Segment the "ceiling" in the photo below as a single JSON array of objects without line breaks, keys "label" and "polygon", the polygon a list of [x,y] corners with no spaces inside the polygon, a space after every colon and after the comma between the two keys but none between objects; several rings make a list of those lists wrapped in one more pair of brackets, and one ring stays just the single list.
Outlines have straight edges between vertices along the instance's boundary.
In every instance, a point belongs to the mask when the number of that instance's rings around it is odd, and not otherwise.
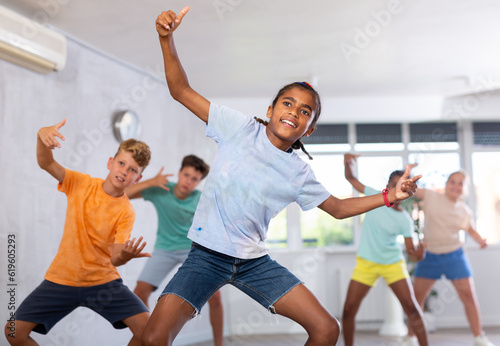
[{"label": "ceiling", "polygon": [[332,0],[305,1],[293,0],[193,0],[188,3],[183,1],[135,0],[0,0],[0,4],[35,20],[45,22],[99,49],[140,68],[162,74],[162,59],[155,28],[155,20],[160,11],[171,9],[177,12],[187,4],[192,8],[175,34],[178,51],[193,88],[208,97],[272,97],[280,86],[295,80],[306,80],[315,84],[323,97],[444,97],[480,91],[483,86],[482,80],[500,80],[500,2],[496,0],[459,1],[455,0],[382,0],[360,1]]}]

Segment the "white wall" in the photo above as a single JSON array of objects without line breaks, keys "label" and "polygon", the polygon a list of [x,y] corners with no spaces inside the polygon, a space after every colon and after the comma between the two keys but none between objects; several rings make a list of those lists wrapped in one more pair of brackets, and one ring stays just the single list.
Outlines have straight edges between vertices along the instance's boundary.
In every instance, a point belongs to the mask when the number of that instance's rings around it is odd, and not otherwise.
[{"label": "white wall", "polygon": [[[164,165],[166,172],[176,173],[183,155],[194,153],[211,162],[215,153],[215,144],[204,136],[204,125],[198,119],[171,100],[165,85],[149,75],[121,64],[75,42],[69,41],[68,66],[61,72],[41,75],[0,60],[0,175],[3,186],[0,213],[0,263],[1,277],[0,314],[4,320],[8,319],[10,296],[4,292],[9,288],[6,275],[7,261],[7,235],[14,235],[16,242],[16,281],[14,301],[16,307],[40,283],[57,250],[62,232],[65,214],[66,197],[56,190],[56,181],[38,167],[35,156],[36,132],[40,127],[55,124],[65,117],[68,123],[60,131],[67,137],[62,148],[55,151],[55,157],[64,166],[104,178],[107,174],[106,161],[116,150],[118,143],[113,137],[109,125],[113,112],[128,107],[137,112],[143,124],[140,138],[150,145],[153,153],[152,162],[145,172],[145,178],[151,177]],[[272,256],[299,276],[333,314],[339,319],[350,273],[354,265],[354,251],[314,250],[297,251],[272,251]],[[131,333],[127,330],[117,331],[100,317],[87,309],[78,309],[60,323],[46,336],[34,334],[35,339],[45,345],[87,345],[98,341],[99,345],[120,345],[126,343]],[[303,332],[300,327],[283,318],[273,316],[234,288],[224,287],[223,294],[226,316],[226,333],[240,335],[242,342],[249,333]],[[500,252],[497,247],[481,251],[471,247],[469,253],[476,275],[477,289],[485,325],[498,325],[500,318],[500,300],[496,289],[500,284],[500,272],[492,269],[492,264],[500,261]],[[448,286],[439,284],[442,302],[438,304],[438,326],[467,326],[465,315]],[[146,250],[152,250],[156,231],[156,214],[151,204],[140,200],[133,200],[137,215],[133,236],[143,235],[149,242]],[[178,338],[178,344],[210,339],[211,335],[207,311],[203,311],[200,317],[188,323]],[[370,311],[373,307],[369,300],[382,301],[385,285],[379,283],[360,313],[362,317],[360,328],[377,328],[384,314],[383,307]],[[144,263],[144,259],[137,259],[120,268],[124,280],[131,290]],[[241,109],[263,117],[270,100],[246,99]],[[430,112],[442,106],[440,102],[431,99],[426,104]],[[157,296],[157,292],[152,296],[151,305]]]}]

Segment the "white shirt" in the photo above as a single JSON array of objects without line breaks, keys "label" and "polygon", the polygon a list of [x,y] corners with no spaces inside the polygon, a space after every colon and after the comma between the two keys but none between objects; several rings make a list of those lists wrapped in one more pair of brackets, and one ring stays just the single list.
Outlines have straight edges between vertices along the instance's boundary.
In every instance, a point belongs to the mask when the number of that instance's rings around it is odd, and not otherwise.
[{"label": "white shirt", "polygon": [[297,202],[303,210],[309,210],[319,205],[329,197],[330,193],[317,181],[311,168],[294,152],[283,151],[274,146],[267,137],[264,125],[256,122],[253,118],[226,107],[216,105],[211,103],[206,133],[217,142],[218,151],[205,184],[188,236],[192,240],[212,250],[238,258],[258,258],[268,253],[264,244],[270,220],[292,202]]}]

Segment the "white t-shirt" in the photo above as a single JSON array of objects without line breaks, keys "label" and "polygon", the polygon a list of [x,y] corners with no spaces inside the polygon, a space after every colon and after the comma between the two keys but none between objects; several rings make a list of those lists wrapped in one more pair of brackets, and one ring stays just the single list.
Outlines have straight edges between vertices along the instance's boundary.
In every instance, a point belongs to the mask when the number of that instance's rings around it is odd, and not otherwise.
[{"label": "white t-shirt", "polygon": [[319,205],[329,197],[330,193],[317,181],[311,168],[294,151],[286,152],[275,147],[268,139],[265,126],[257,122],[251,117],[223,106],[219,106],[211,103],[206,133],[217,142],[218,148],[217,154],[207,177],[188,237],[195,242],[212,250],[238,258],[248,259],[260,257],[266,254],[265,242],[269,221],[292,202],[297,202],[303,210],[309,210]]}]

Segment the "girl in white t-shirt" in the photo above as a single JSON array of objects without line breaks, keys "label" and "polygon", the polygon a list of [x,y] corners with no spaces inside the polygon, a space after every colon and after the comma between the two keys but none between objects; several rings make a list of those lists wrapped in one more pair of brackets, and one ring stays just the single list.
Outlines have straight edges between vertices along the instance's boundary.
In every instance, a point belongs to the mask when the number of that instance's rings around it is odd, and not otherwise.
[{"label": "girl in white t-shirt", "polygon": [[231,284],[247,294],[271,312],[286,316],[303,326],[309,337],[307,344],[322,345],[336,345],[340,331],[339,323],[297,277],[269,257],[264,243],[270,219],[292,202],[296,202],[305,210],[318,207],[336,218],[346,218],[411,196],[416,188],[417,177],[408,180],[409,168],[394,189],[385,194],[340,200],[329,194],[315,178],[310,167],[292,150],[301,148],[300,139],[313,133],[321,108],[319,94],[306,82],[296,82],[283,87],[267,110],[268,124],[264,125],[237,111],[210,102],[191,88],[177,55],[172,34],[179,26],[189,7],[185,7],[178,15],[172,11],[164,12],[157,18],[156,25],[164,58],[166,79],[171,96],[207,124],[206,134],[217,142],[218,150],[198,205],[188,237],[194,242],[187,259],[166,287],[156,305],[142,339],[143,345],[160,345],[171,344],[185,323],[197,314],[212,294],[225,284]]}]

